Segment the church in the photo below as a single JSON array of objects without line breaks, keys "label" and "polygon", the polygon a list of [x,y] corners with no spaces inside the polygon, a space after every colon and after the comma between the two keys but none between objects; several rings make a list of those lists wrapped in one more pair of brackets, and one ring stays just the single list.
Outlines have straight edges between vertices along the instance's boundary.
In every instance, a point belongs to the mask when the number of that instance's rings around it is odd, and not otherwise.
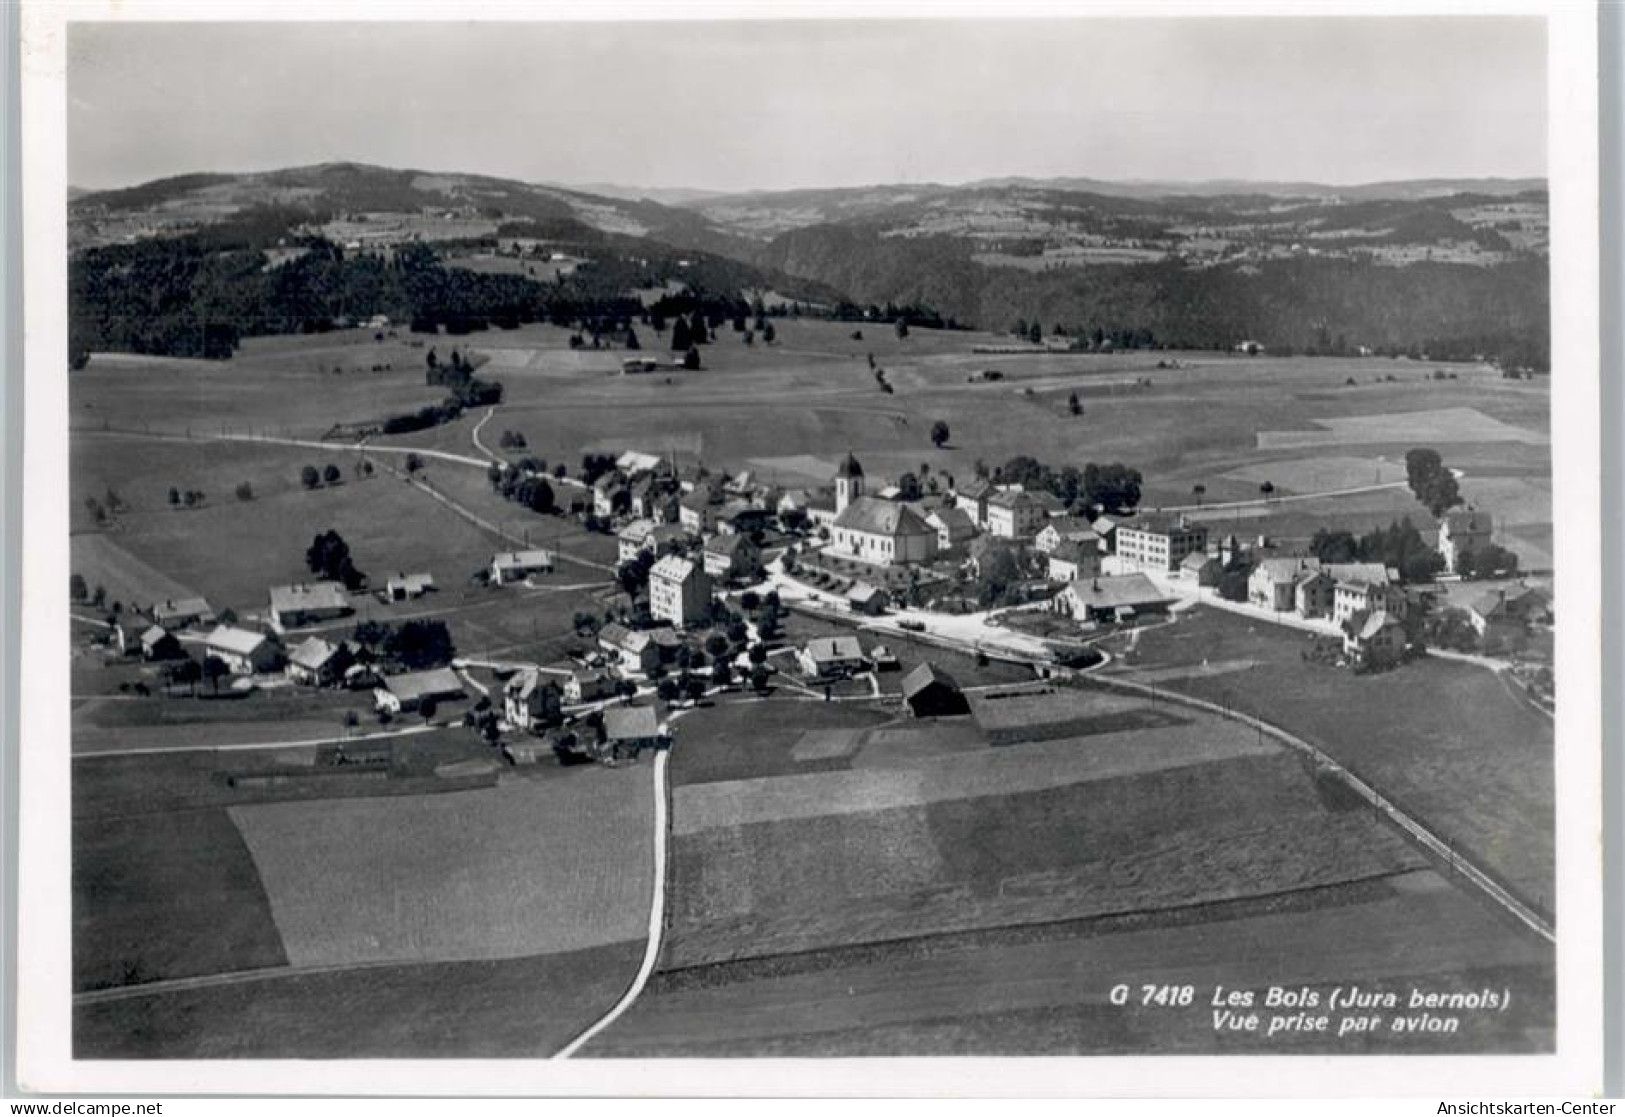
[{"label": "church", "polygon": [[830,552],[834,555],[877,565],[891,565],[926,562],[935,556],[938,544],[937,532],[912,508],[902,503],[864,495],[864,472],[850,452],[839,467],[835,479],[836,516],[831,526]]}]

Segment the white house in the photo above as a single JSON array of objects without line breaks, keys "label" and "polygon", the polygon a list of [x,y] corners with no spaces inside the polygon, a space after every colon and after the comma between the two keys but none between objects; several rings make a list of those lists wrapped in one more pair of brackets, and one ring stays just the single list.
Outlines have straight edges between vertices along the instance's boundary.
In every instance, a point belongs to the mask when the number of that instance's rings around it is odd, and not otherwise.
[{"label": "white house", "polygon": [[492,559],[490,569],[491,582],[498,585],[521,581],[535,574],[551,574],[556,566],[554,552],[544,549],[532,549],[522,551],[496,553]]},{"label": "white house", "polygon": [[988,520],[988,511],[989,501],[996,491],[990,482],[984,479],[976,478],[962,486],[956,485],[954,495],[955,506],[966,512],[978,529],[986,529]]},{"label": "white house", "polygon": [[289,679],[296,683],[314,686],[330,685],[335,679],[343,662],[339,655],[340,645],[329,642],[317,636],[311,636],[289,652],[285,672]]},{"label": "white house", "polygon": [[618,624],[604,625],[598,634],[599,645],[602,649],[616,658],[616,662],[625,670],[646,672],[660,662],[660,649],[648,632],[632,630]]},{"label": "white house", "polygon": [[154,622],[171,630],[199,624],[212,624],[216,618],[215,612],[202,596],[182,599],[171,599],[154,604],[148,612]]},{"label": "white house", "polygon": [[1084,545],[1098,553],[1101,549],[1093,525],[1082,517],[1062,516],[1051,518],[1035,536],[1034,545],[1037,550],[1047,554],[1052,552],[1063,543],[1070,542]]},{"label": "white house", "polygon": [[223,661],[234,674],[248,675],[273,670],[278,656],[277,647],[267,634],[226,625],[219,625],[211,631],[205,639],[205,653]]},{"label": "white house", "polygon": [[389,600],[397,602],[420,597],[437,588],[431,573],[415,573],[411,574],[397,573],[386,582],[386,595]]},{"label": "white house", "polygon": [[665,556],[651,568],[649,580],[650,610],[652,616],[666,621],[679,628],[700,622],[711,614],[711,580],[703,568],[690,559],[677,556]]},{"label": "white house", "polygon": [[859,639],[853,636],[833,636],[810,639],[797,653],[798,662],[807,675],[814,677],[829,677],[863,670],[867,665]]},{"label": "white house", "polygon": [[987,531],[996,537],[1010,539],[1028,538],[1036,535],[1046,523],[1048,514],[1043,504],[1024,491],[1016,490],[1003,490],[991,496],[987,502]]},{"label": "white house", "polygon": [[560,687],[535,669],[521,670],[507,681],[503,693],[503,715],[508,724],[526,730],[555,723],[560,720]]},{"label": "white house", "polygon": [[322,622],[353,613],[353,608],[344,586],[336,582],[325,581],[272,587],[269,592],[269,617],[272,627],[280,632]]},{"label": "white house", "polygon": [[1111,622],[1128,620],[1140,615],[1164,613],[1173,599],[1159,590],[1142,572],[1119,576],[1093,578],[1071,582],[1050,602],[1052,610],[1081,622]]},{"label": "white house", "polygon": [[464,697],[465,693],[461,681],[451,668],[437,668],[385,677],[373,693],[377,709],[391,713],[399,713],[418,709],[426,701],[436,702]]},{"label": "white house", "polygon": [[724,581],[749,575],[756,569],[759,559],[759,552],[748,536],[740,534],[719,534],[708,538],[703,545],[703,564],[705,573],[713,578]]},{"label": "white house", "polygon": [[977,535],[978,529],[970,514],[957,505],[950,505],[933,510],[926,518],[926,524],[937,532],[939,550],[948,550],[966,543]]},{"label": "white house", "polygon": [[1076,542],[1069,541],[1061,544],[1048,554],[1047,580],[1071,582],[1083,578],[1093,578],[1101,573],[1101,554],[1093,545],[1086,546]]}]

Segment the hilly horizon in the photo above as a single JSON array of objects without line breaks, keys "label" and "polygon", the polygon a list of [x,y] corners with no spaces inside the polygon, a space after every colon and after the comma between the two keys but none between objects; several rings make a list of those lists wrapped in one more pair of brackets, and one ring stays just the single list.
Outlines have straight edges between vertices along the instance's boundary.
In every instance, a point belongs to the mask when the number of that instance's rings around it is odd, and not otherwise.
[{"label": "hilly horizon", "polygon": [[559,284],[569,285],[571,306],[607,307],[631,299],[685,299],[734,318],[739,300],[765,299],[824,314],[905,317],[914,322],[1004,330],[1030,323],[1202,348],[1256,338],[1281,348],[1331,348],[1334,343],[1404,349],[1442,343],[1472,351],[1542,352],[1544,348],[1549,220],[1541,181],[1432,179],[1331,189],[1300,183],[1111,184],[1090,179],[986,181],[958,186],[904,185],[685,196],[680,205],[481,175],[338,162],[240,174],[190,174],[70,200],[70,246],[77,251],[119,248],[232,229],[233,242],[206,251],[255,251],[262,270],[288,283],[287,259],[321,245],[340,254],[393,253],[413,244],[456,274],[485,273],[482,281],[518,284],[491,303],[517,315],[525,305],[557,305]]}]

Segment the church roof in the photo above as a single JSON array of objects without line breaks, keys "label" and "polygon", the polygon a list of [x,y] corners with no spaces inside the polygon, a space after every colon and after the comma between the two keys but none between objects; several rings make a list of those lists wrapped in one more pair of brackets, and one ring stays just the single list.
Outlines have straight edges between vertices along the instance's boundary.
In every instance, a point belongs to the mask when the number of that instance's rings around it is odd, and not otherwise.
[{"label": "church roof", "polygon": [[863,470],[853,454],[849,452],[839,466],[836,474],[837,478],[860,478],[864,476]]},{"label": "church roof", "polygon": [[914,510],[901,503],[864,496],[853,500],[835,519],[834,526],[862,532],[889,536],[932,535],[936,534]]}]

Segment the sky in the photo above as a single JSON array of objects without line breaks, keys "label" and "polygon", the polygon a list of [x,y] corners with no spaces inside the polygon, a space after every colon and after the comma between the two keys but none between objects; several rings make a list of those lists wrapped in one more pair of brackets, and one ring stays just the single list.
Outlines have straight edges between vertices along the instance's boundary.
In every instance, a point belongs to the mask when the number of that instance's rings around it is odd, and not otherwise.
[{"label": "sky", "polygon": [[68,180],[78,187],[109,188],[192,171],[252,171],[340,160],[561,183],[737,190],[1063,176],[1126,180],[1303,180],[1339,184],[1431,177],[1542,177],[1546,171],[1545,32],[1538,18],[1321,17],[1224,19],[828,20],[655,23],[77,23],[68,41]]}]

